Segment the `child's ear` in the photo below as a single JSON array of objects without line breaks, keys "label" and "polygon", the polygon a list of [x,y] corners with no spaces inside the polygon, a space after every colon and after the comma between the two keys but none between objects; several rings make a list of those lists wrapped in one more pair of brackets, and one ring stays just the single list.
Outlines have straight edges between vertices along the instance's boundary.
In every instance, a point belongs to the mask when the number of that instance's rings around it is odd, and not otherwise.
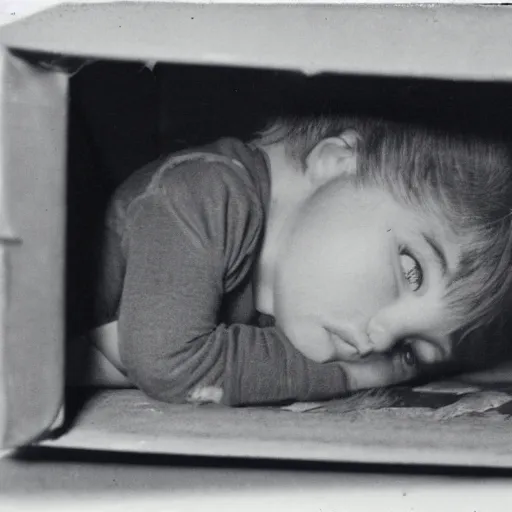
[{"label": "child's ear", "polygon": [[353,130],[347,130],[340,135],[324,139],[317,144],[309,154],[306,160],[306,173],[312,182],[319,184],[324,183],[334,178],[344,175],[352,175],[356,172],[357,150],[357,144],[360,139],[359,134]]}]

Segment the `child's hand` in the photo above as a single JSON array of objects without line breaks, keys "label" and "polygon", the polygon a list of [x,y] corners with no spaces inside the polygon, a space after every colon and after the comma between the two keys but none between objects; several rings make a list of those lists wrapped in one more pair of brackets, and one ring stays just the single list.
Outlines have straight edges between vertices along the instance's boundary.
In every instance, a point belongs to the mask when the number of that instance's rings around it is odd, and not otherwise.
[{"label": "child's hand", "polygon": [[344,370],[346,374],[349,391],[355,391],[364,389],[385,387],[408,381],[412,379],[418,375],[419,371],[414,359],[409,357],[406,351],[402,350],[389,354],[372,354],[358,361],[339,361],[338,363]]}]

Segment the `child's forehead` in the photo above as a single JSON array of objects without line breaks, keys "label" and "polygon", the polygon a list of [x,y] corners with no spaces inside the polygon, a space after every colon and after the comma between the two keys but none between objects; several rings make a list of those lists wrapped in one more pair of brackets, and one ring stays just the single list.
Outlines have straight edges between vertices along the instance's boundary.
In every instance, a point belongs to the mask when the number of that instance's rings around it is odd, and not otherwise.
[{"label": "child's forehead", "polygon": [[[321,195],[317,198],[320,202],[326,199],[332,205],[338,204],[341,209],[348,205],[352,216],[364,215],[369,211],[375,212],[374,222],[384,222],[389,224],[390,229],[396,228],[406,232],[411,236],[437,240],[439,244],[450,246],[451,260],[459,258],[464,247],[471,243],[474,237],[467,231],[461,231],[457,222],[453,220],[454,216],[447,213],[447,208],[437,194],[410,194],[402,188],[387,184],[374,182],[370,183],[356,179],[344,178],[334,180],[326,185],[327,190],[327,198]],[[327,205],[328,211],[332,208]]]},{"label": "child's forehead", "polygon": [[457,213],[457,209],[452,205],[447,203],[441,190],[421,190],[413,186],[410,187],[386,184],[379,187],[390,200],[400,207],[403,213],[423,226],[425,230],[434,233],[442,232],[444,236],[453,243],[465,244],[472,238],[469,232],[466,230],[461,231],[460,227],[464,222],[464,214]]}]

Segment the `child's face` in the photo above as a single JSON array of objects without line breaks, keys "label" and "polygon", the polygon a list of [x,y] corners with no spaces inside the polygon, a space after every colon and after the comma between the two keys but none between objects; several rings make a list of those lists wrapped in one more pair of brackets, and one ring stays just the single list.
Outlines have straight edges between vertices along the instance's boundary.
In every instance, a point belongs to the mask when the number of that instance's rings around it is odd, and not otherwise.
[{"label": "child's face", "polygon": [[[460,242],[434,214],[421,213],[396,201],[390,193],[381,189],[356,187],[349,179],[342,178],[322,187],[306,201],[290,224],[289,235],[283,242],[277,265],[274,311],[277,322],[297,348],[310,358],[317,361],[356,361],[370,353],[393,352],[399,342],[410,339],[412,352],[419,363],[432,364],[448,360],[451,352],[449,312],[443,306],[443,298],[450,278],[456,272],[459,258]],[[404,369],[410,379],[410,369]]]}]

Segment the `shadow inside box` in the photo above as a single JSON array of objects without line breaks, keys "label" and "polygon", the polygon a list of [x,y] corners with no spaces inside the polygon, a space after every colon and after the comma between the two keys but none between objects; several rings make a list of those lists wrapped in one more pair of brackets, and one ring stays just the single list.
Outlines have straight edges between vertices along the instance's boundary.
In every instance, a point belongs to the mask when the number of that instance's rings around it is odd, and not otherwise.
[{"label": "shadow inside box", "polygon": [[64,407],[64,419],[61,425],[57,428],[43,434],[42,437],[46,440],[51,440],[56,439],[69,432],[76,424],[80,416],[80,414],[86,407],[88,403],[94,399],[94,397],[102,391],[101,389],[93,387],[79,386],[67,386],[65,390]]}]

